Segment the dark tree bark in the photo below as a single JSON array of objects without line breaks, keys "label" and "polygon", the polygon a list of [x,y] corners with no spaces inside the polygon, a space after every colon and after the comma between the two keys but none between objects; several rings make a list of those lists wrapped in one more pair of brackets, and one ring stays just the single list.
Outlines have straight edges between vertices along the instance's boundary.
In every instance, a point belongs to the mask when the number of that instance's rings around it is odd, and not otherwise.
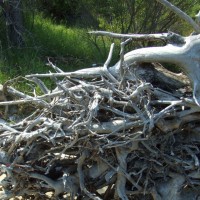
[{"label": "dark tree bark", "polygon": [[1,1],[1,5],[3,9],[4,14],[7,28],[7,37],[9,45],[10,46],[14,46],[19,47],[23,46],[24,41],[23,38],[23,22],[21,4],[21,0],[11,0],[7,2]]}]

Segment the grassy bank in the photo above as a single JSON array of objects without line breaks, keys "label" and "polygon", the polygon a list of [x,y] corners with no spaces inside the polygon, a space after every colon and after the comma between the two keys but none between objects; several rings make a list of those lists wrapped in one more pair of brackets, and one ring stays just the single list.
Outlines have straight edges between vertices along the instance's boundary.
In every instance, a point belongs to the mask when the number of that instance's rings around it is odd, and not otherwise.
[{"label": "grassy bank", "polygon": [[[31,24],[29,20],[26,20],[25,43],[24,48],[13,48],[3,47],[1,48],[0,65],[1,72],[0,75],[0,82],[3,83],[8,79],[20,75],[35,73],[40,73],[49,71],[50,68],[46,65],[48,58],[55,64],[59,67],[65,71],[73,71],[77,69],[82,68],[89,67],[93,63],[100,63],[104,62],[108,54],[109,48],[111,42],[108,40],[100,37],[96,39],[88,34],[86,29],[81,29],[74,27],[67,27],[63,25],[59,25],[54,23],[50,20],[46,19],[37,14]],[[115,61],[118,54],[116,51],[115,56]]]}]

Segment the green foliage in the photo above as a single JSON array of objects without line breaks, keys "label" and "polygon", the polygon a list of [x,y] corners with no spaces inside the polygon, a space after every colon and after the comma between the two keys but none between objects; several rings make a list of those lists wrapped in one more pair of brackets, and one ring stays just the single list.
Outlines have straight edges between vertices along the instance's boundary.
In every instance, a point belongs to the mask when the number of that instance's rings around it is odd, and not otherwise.
[{"label": "green foliage", "polygon": [[[108,0],[104,1],[98,0],[94,1],[90,0],[90,8],[92,13],[98,17],[99,23],[99,28],[102,29],[117,32],[126,33],[130,32],[135,33],[147,33],[164,32],[171,29],[172,31],[185,32],[181,26],[183,23],[183,21],[179,19],[179,17],[172,12],[167,9],[162,5],[158,2],[154,0],[153,1],[137,0]],[[194,9],[198,4],[198,0],[189,0],[185,1],[179,0],[170,0],[173,4],[178,6],[181,9],[189,14],[191,14]]]},{"label": "green foliage", "polygon": [[[48,71],[52,69],[45,65],[48,61],[48,57],[55,64],[59,67],[66,71],[71,71],[80,68],[90,67],[91,63],[99,63],[104,62],[107,56],[109,49],[110,43],[104,44],[101,38],[96,38],[95,43],[87,34],[86,30],[72,27],[72,28],[62,25],[58,25],[54,23],[49,19],[44,18],[40,15],[36,15],[34,18],[34,22],[32,27],[27,21],[26,27],[27,29],[25,41],[25,46],[22,48],[7,48],[5,44],[1,47],[0,45],[0,71],[1,69],[0,78],[0,83],[5,82],[5,80],[9,78],[27,74],[36,73],[43,73]],[[94,45],[95,44],[99,47],[98,48]]]},{"label": "green foliage", "polygon": [[[105,61],[108,53],[111,42],[117,43],[117,47],[114,54],[113,63],[118,59],[120,41],[111,39],[104,37],[97,37],[88,35],[87,32],[90,29],[104,30],[122,33],[147,33],[164,32],[170,30],[181,34],[188,35],[192,32],[191,27],[181,20],[173,13],[169,11],[156,1],[138,0],[83,0],[54,0],[50,1],[46,0],[23,0],[23,6],[25,30],[25,45],[22,49],[16,48],[11,48],[7,47],[6,28],[5,22],[3,19],[2,11],[0,11],[1,16],[0,24],[1,28],[0,33],[0,82],[4,82],[5,79],[16,76],[25,74],[46,72],[50,69],[46,65],[48,56],[58,67],[60,67],[65,71],[71,71],[80,68],[88,67],[93,63],[101,63]],[[185,1],[179,0],[169,0],[193,17],[200,8],[197,0],[189,0]],[[134,43],[128,46],[129,50],[135,48],[138,44]],[[141,43],[138,45],[149,45]]]},{"label": "green foliage", "polygon": [[79,0],[72,0],[74,1],[68,0],[50,0],[52,1],[46,0],[37,1],[40,6],[40,9],[45,15],[54,19],[58,22],[62,21],[63,22],[67,22],[71,24],[76,20],[80,12],[81,6]]},{"label": "green foliage", "polygon": [[[39,14],[35,18],[34,27],[32,31],[35,36],[34,40],[35,44],[34,45],[39,48],[42,57],[43,56],[56,57],[62,59],[62,58],[66,61],[65,65],[71,61],[74,67],[83,67],[87,65],[91,64],[91,62],[98,62],[102,61],[105,57],[106,52],[99,52],[96,47],[92,44],[87,33],[85,29],[75,28],[66,27],[65,25],[58,25],[52,22],[51,20],[43,18]],[[103,43],[99,40],[97,40],[98,45],[101,50],[99,51],[108,51],[105,49],[103,49]]]},{"label": "green foliage", "polygon": [[[89,12],[91,18],[95,18],[96,22],[96,28],[115,32],[126,33],[130,32],[135,33],[147,33],[164,32],[170,29],[182,33],[184,32],[182,25],[185,25],[183,21],[179,19],[179,17],[172,12],[171,12],[162,5],[155,0],[148,1],[144,0],[103,0],[77,0],[73,1],[67,0],[53,0],[51,1],[43,0],[39,2],[42,12],[50,16],[60,22],[66,22],[66,21],[70,24],[76,24],[77,20],[81,20],[82,18],[82,23],[85,23],[84,15]],[[184,11],[189,14],[194,15],[194,11],[196,11],[199,4],[198,0],[189,0],[185,1],[179,0],[171,0],[172,3],[177,6]]]}]

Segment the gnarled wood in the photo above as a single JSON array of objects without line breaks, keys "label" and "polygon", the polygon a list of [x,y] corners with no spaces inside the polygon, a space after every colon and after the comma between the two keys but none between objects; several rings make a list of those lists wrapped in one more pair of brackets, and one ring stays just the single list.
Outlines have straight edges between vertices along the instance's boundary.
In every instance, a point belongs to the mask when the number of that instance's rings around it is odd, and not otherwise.
[{"label": "gnarled wood", "polygon": [[[10,109],[13,104],[22,104],[32,108],[28,112],[18,113],[21,119],[8,115],[8,119],[0,121],[0,171],[6,175],[0,183],[4,190],[0,195],[0,199],[5,200],[15,196],[21,196],[25,198],[46,199],[92,199],[126,199],[182,200],[199,198],[199,191],[193,188],[199,188],[200,124],[200,91],[199,87],[200,75],[200,35],[194,35],[183,37],[173,33],[169,33],[163,38],[163,34],[156,35],[133,35],[132,39],[163,39],[168,45],[159,47],[150,47],[134,50],[124,55],[124,47],[130,40],[121,43],[120,61],[113,66],[109,67],[114,46],[112,44],[107,61],[102,67],[90,68],[66,73],[51,63],[48,64],[54,69],[56,73],[27,75],[25,80],[40,88],[40,95],[22,92],[15,88],[20,78],[8,81],[4,86],[3,92],[13,96],[13,100],[0,102],[0,106],[6,106]],[[170,72],[161,66],[166,62],[178,65],[185,72],[177,74]],[[40,78],[49,77],[53,80],[56,87],[53,91],[48,88]],[[57,80],[56,77],[64,77],[63,80]],[[48,192],[52,192],[52,196],[47,196]],[[110,35],[115,37],[116,35],[112,33]]]}]

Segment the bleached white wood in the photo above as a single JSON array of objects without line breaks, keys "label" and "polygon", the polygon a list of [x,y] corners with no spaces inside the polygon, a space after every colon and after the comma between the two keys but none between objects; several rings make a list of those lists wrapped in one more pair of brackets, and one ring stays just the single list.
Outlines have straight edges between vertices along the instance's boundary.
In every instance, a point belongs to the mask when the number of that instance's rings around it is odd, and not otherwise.
[{"label": "bleached white wood", "polygon": [[[161,62],[172,63],[177,65],[181,67],[184,72],[188,77],[193,86],[193,97],[196,103],[200,106],[200,35],[192,35],[194,36],[189,36],[184,38],[185,43],[183,44],[169,44],[165,46],[159,47],[150,47],[138,49],[131,51],[124,55],[124,60],[128,66],[134,65],[135,63],[146,62]],[[117,77],[119,73],[120,64],[119,62],[109,70],[113,73]]]}]

